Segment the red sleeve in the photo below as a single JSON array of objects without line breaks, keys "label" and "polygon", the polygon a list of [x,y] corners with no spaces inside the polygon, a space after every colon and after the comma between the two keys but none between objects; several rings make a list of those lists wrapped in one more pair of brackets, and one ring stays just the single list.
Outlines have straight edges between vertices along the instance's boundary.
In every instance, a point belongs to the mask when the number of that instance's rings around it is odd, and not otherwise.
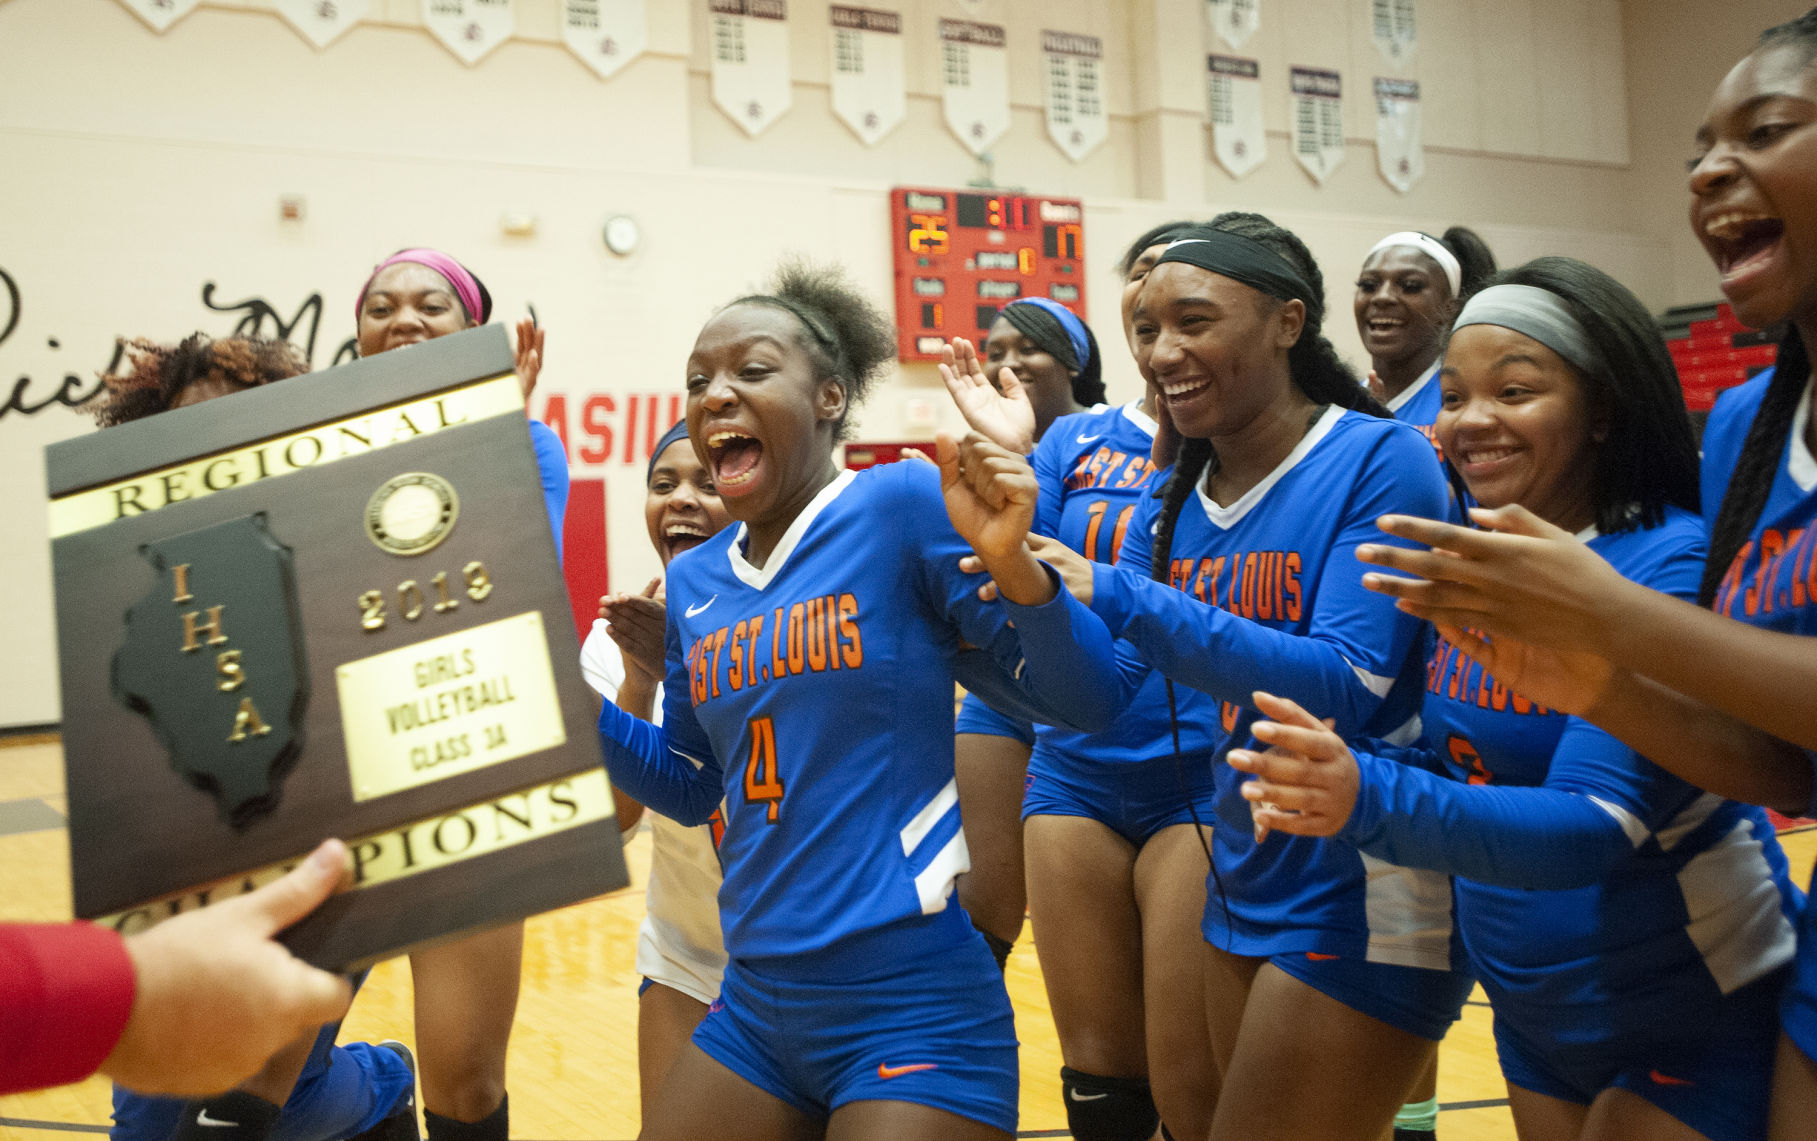
[{"label": "red sleeve", "polygon": [[85,923],[46,925],[0,924],[0,1094],[53,1086],[81,1080],[95,1071],[115,1047],[131,1012],[135,989],[134,971],[122,939],[115,931]]}]

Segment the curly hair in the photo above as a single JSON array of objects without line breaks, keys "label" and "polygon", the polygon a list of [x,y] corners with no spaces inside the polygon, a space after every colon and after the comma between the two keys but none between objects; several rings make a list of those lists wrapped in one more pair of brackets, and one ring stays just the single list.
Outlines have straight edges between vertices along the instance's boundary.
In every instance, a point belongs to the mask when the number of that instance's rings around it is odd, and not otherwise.
[{"label": "curly hair", "polygon": [[[1292,381],[1306,397],[1318,404],[1333,404],[1388,419],[1393,415],[1364,388],[1321,330],[1326,313],[1324,279],[1314,256],[1299,237],[1262,215],[1246,212],[1226,212],[1213,219],[1208,228],[1234,233],[1268,247],[1292,264],[1310,286],[1308,298],[1302,299],[1307,313],[1299,338],[1287,355]],[[1164,501],[1153,539],[1152,577],[1166,582],[1174,530],[1181,510],[1196,485],[1217,460],[1209,440],[1190,438],[1183,441],[1172,474],[1159,494]]]},{"label": "curly hair", "polygon": [[843,268],[789,259],[780,265],[766,292],[739,297],[725,307],[757,303],[784,309],[793,315],[802,327],[798,342],[814,361],[817,379],[835,379],[846,392],[846,410],[835,427],[835,441],[846,440],[849,411],[868,397],[897,351],[895,328],[889,318],[853,286]]},{"label": "curly hair", "polygon": [[166,411],[175,405],[186,389],[201,381],[223,382],[239,388],[252,388],[302,374],[308,370],[300,350],[286,341],[249,337],[232,337],[215,340],[198,331],[174,346],[143,339],[121,340],[130,367],[125,371],[100,376],[107,394],[88,409],[101,427],[109,427]]}]

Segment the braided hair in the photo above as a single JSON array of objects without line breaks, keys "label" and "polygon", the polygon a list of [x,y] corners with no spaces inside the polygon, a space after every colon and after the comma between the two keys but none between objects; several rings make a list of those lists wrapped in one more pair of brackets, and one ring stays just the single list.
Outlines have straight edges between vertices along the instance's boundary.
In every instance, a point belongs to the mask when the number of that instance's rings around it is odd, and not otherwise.
[{"label": "braided hair", "polygon": [[[1307,314],[1298,340],[1287,354],[1292,383],[1316,404],[1332,404],[1391,420],[1392,414],[1364,388],[1321,330],[1326,313],[1324,282],[1315,258],[1300,238],[1260,214],[1229,211],[1214,218],[1209,228],[1230,232],[1262,244],[1292,263],[1311,288],[1311,296],[1303,299]],[[1177,520],[1187,498],[1217,460],[1209,439],[1185,438],[1170,478],[1159,493],[1163,502],[1153,542],[1151,576],[1159,581],[1168,581],[1172,540]]]},{"label": "braided hair", "polygon": [[[1709,555],[1699,592],[1700,605],[1711,606],[1728,569],[1750,536],[1769,497],[1798,406],[1810,377],[1810,361],[1807,348],[1795,325],[1789,325],[1779,344],[1775,371],[1745,437],[1739,457],[1711,531]],[[1817,7],[1795,20],[1769,28],[1760,36],[1756,50],[1783,45],[1802,49],[1808,58],[1817,52]]]},{"label": "braided hair", "polygon": [[250,337],[233,337],[215,340],[198,331],[176,345],[162,345],[143,338],[121,341],[130,366],[124,371],[100,376],[107,394],[88,409],[100,427],[111,427],[171,409],[186,389],[200,381],[226,382],[241,389],[255,387],[304,373],[307,369],[299,349],[285,341]]},{"label": "braided hair", "polygon": [[818,266],[791,259],[781,264],[767,292],[740,297],[728,305],[757,304],[780,308],[792,314],[803,327],[798,341],[814,362],[817,380],[833,379],[846,393],[846,407],[835,427],[835,442],[847,439],[847,421],[852,409],[867,397],[882,375],[885,364],[896,356],[896,334],[892,322],[854,287],[843,270],[835,266]]}]

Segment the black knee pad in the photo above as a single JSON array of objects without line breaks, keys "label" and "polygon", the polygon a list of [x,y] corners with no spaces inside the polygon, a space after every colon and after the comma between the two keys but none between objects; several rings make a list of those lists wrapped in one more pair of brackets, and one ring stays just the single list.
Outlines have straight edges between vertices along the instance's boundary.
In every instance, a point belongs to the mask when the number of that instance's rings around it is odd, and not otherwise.
[{"label": "black knee pad", "polygon": [[1150,1141],[1160,1122],[1147,1080],[1093,1075],[1064,1066],[1061,1071],[1063,1093],[1070,1131],[1076,1141]]},{"label": "black knee pad", "polygon": [[992,953],[1000,969],[1005,971],[1008,958],[1014,946],[1013,941],[1007,941],[982,928],[978,928],[979,932],[983,937]]}]

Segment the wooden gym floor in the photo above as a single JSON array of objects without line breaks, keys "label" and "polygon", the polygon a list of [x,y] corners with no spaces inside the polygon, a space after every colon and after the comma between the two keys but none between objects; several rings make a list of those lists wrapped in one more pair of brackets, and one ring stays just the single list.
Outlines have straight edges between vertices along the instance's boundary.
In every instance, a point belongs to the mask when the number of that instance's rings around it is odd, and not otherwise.
[{"label": "wooden gym floor", "polygon": [[[636,985],[633,952],[649,858],[648,831],[643,831],[627,849],[634,887],[529,921],[522,992],[509,1063],[513,1137],[533,1141],[622,1141],[636,1136],[638,1121],[635,1052]],[[60,745],[53,736],[0,741],[0,864],[7,886],[0,912],[8,920],[38,921],[68,919],[70,906]],[[1446,1141],[1511,1141],[1515,1136],[1489,1033],[1490,1012],[1479,991],[1441,1048],[1439,1136]],[[1026,932],[1010,962],[1007,978],[1022,1044],[1021,1137],[1067,1138],[1058,1077],[1061,1062],[1032,939]],[[57,1141],[59,1134],[104,1132],[110,1119],[108,1083],[93,1080],[63,1089],[0,1098],[0,1141]],[[345,1023],[342,1040],[413,1039],[408,965],[399,959],[376,967]],[[1784,836],[1796,883],[1807,884],[1817,850],[1817,829]]]}]

